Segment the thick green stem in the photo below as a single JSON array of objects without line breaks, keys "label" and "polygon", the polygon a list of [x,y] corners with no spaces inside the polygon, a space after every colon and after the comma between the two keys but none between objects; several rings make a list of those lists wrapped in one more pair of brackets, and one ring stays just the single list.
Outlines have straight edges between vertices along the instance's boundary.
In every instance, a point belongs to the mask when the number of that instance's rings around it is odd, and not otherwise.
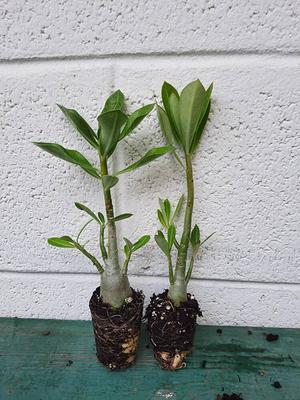
[{"label": "thick green stem", "polygon": [[[103,190],[107,221],[107,229],[108,235],[107,239],[108,243],[107,259],[105,261],[105,271],[101,276],[101,294],[104,302],[109,304],[113,307],[118,308],[123,305],[126,298],[130,297],[131,291],[127,275],[122,272],[119,261],[116,227],[114,219],[114,212],[111,193],[110,189],[106,190],[103,185]],[[101,175],[104,176],[108,175],[107,159],[100,157],[101,169]]]},{"label": "thick green stem", "polygon": [[170,285],[168,297],[177,305],[187,300],[187,293],[186,270],[187,257],[189,246],[191,230],[192,221],[192,217],[194,202],[194,190],[193,173],[191,155],[186,153],[185,155],[186,169],[187,196],[187,200],[185,212],[183,232],[180,242],[176,264],[175,272],[174,283]]}]

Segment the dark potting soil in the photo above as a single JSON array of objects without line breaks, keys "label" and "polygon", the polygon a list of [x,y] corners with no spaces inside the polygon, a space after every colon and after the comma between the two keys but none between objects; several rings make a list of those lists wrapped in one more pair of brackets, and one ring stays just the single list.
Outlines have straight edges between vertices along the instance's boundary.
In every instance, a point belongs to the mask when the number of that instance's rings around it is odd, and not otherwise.
[{"label": "dark potting soil", "polygon": [[92,319],[95,338],[97,356],[100,362],[110,369],[113,370],[126,368],[135,362],[136,353],[140,331],[143,310],[144,296],[142,292],[132,289],[132,295],[127,300],[126,304],[118,309],[113,308],[109,305],[103,302],[100,293],[99,286],[94,292],[89,303]]},{"label": "dark potting soil", "polygon": [[244,399],[240,395],[233,393],[230,395],[229,395],[225,393],[222,395],[218,394],[218,395],[216,400],[242,400]]},{"label": "dark potting soil", "polygon": [[147,320],[147,325],[150,335],[150,339],[154,349],[154,353],[155,357],[160,363],[163,368],[173,370],[181,368],[184,364],[185,358],[187,354],[192,348],[197,316],[202,316],[197,300],[190,294],[187,295],[187,301],[180,304],[180,306],[175,306],[172,301],[168,298],[168,289],[159,295],[153,294],[150,303],[147,307],[145,317]]}]

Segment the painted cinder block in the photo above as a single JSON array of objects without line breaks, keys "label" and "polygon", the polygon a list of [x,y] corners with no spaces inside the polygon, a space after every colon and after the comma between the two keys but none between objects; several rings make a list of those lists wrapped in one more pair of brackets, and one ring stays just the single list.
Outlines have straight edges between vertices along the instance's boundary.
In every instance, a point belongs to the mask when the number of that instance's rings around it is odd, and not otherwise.
[{"label": "painted cinder block", "polygon": [[251,2],[246,0],[234,1],[208,1],[188,0],[175,2],[171,0],[149,0],[141,2],[137,0],[101,2],[77,0],[76,3],[66,0],[58,2],[54,0],[44,1],[5,0],[2,8],[1,39],[1,58],[8,59],[34,57],[48,57],[83,56],[121,54],[162,54],[166,53],[223,52],[298,52],[300,40],[299,20],[300,8],[299,2],[289,0],[267,1],[256,0]]}]

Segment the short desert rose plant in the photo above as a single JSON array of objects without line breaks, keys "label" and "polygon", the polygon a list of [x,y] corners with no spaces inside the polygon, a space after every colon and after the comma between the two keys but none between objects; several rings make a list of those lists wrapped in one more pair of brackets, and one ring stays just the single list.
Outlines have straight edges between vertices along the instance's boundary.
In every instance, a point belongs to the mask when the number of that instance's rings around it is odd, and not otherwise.
[{"label": "short desert rose plant", "polygon": [[[176,370],[183,366],[187,354],[192,347],[197,315],[201,316],[198,303],[194,296],[186,292],[192,273],[198,250],[208,238],[201,242],[199,225],[192,226],[192,219],[194,203],[194,187],[192,159],[198,145],[209,115],[212,83],[206,91],[200,81],[196,80],[187,85],[179,95],[177,91],[173,86],[166,82],[162,85],[162,96],[163,108],[157,104],[158,119],[163,133],[169,145],[175,145],[181,154],[173,150],[173,154],[178,162],[179,168],[185,168],[186,184],[187,189],[183,227],[180,239],[177,239],[178,229],[176,221],[184,202],[185,195],[180,198],[174,211],[169,200],[160,200],[160,209],[156,212],[163,229],[158,231],[155,237],[156,242],[167,258],[170,288],[161,294],[154,294],[146,312],[151,341],[154,348],[154,354],[162,367],[171,370]],[[175,255],[176,261],[173,266]]]},{"label": "short desert rose plant", "polygon": [[[93,263],[101,277],[101,284],[93,293],[89,304],[92,317],[98,360],[111,370],[126,368],[135,361],[143,308],[144,297],[141,291],[135,290],[130,286],[128,275],[128,266],[132,255],[148,242],[150,237],[145,235],[134,241],[124,238],[124,255],[122,263],[119,256],[120,248],[117,233],[117,225],[119,221],[132,217],[130,213],[115,215],[113,203],[112,189],[119,181],[119,176],[143,166],[170,151],[170,147],[164,147],[152,148],[141,158],[132,164],[114,173],[109,172],[109,160],[118,147],[118,143],[128,136],[153,109],[153,104],[146,105],[127,115],[124,110],[124,95],[119,89],[108,98],[98,118],[98,127],[95,132],[77,111],[59,106],[65,116],[95,151],[98,160],[97,167],[78,151],[66,148],[55,143],[34,142],[37,146],[53,155],[78,166],[93,178],[97,180],[102,188],[105,210],[93,211],[84,204],[75,203],[75,206],[90,218],[83,226],[76,237],[66,236],[49,238],[48,243],[53,246],[69,249],[77,249]],[[98,250],[101,257],[96,256],[93,250],[87,249],[87,244],[81,241],[82,233],[91,222],[97,224],[99,231]]]}]

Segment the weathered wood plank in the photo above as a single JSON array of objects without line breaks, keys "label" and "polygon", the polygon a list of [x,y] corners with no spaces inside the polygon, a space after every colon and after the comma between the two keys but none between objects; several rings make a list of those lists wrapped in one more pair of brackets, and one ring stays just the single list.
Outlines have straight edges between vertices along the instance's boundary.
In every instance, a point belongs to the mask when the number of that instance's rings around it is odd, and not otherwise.
[{"label": "weathered wood plank", "polygon": [[[144,331],[137,364],[128,370],[119,372],[111,372],[103,368],[96,360],[91,323],[84,321],[69,321],[14,319],[0,319],[0,400],[67,400],[110,399],[117,400],[132,399],[155,400],[159,399],[202,400],[215,400],[218,393],[242,393],[245,400],[300,400],[300,330],[286,329],[221,327],[222,333],[217,333],[218,327],[198,326],[196,334],[195,347],[186,368],[176,372],[161,371],[153,357],[151,348],[148,348],[148,340]],[[271,333],[280,335],[277,341],[267,342],[264,333]],[[282,386],[279,390],[271,385],[278,380]]]}]

